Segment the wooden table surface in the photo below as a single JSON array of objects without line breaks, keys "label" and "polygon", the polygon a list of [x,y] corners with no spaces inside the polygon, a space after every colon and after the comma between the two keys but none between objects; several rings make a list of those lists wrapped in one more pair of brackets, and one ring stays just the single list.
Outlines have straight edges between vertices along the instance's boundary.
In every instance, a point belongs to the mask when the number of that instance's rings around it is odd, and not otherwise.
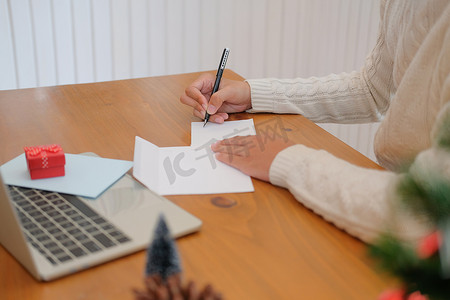
[{"label": "wooden table surface", "polygon": [[[183,266],[185,279],[193,279],[201,286],[209,282],[228,299],[375,299],[379,293],[392,284],[393,280],[378,272],[375,263],[367,255],[367,245],[331,225],[299,203],[287,190],[253,179],[255,193],[169,196],[170,200],[201,219],[204,223],[200,231],[177,240]],[[23,146],[57,143],[61,144],[66,153],[94,152],[106,158],[133,160],[134,139],[137,135],[159,146],[185,146],[190,144],[190,122],[199,120],[192,115],[192,110],[178,101],[185,89],[200,73],[178,75],[95,83],[5,91],[0,91],[0,165],[23,153]],[[4,248],[0,246],[0,299],[133,299],[132,288],[143,288],[144,251],[139,252],[76,274],[46,283],[37,282]],[[293,141],[326,150],[354,164],[370,168],[382,168],[302,116],[292,115],[257,114],[240,113],[231,115],[231,120],[253,118],[257,128],[287,135]],[[229,207],[218,207],[211,201],[216,198],[236,205]],[[228,69],[223,77],[234,79],[243,78]]]}]

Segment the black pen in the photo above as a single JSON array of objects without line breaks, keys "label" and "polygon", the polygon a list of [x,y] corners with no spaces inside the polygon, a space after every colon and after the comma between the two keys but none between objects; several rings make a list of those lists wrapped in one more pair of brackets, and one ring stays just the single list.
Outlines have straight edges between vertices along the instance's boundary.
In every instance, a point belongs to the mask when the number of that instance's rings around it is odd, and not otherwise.
[{"label": "black pen", "polygon": [[[212,96],[219,88],[219,87],[223,72],[224,71],[227,60],[230,50],[229,48],[225,48],[222,55],[219,66],[217,71],[216,78],[213,89],[211,95]],[[204,124],[203,127],[207,124],[208,121],[210,116],[208,113],[209,112],[205,112]]]}]

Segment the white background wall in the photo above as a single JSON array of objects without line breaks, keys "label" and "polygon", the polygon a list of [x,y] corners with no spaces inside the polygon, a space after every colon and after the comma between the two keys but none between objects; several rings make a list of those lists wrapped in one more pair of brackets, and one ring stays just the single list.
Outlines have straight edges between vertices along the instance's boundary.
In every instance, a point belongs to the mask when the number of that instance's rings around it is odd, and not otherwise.
[{"label": "white background wall", "polygon": [[[199,71],[216,69],[223,47],[230,47],[231,51],[227,66],[246,78],[273,77],[310,77],[360,69],[367,54],[374,45],[378,28],[379,0],[39,0],[0,0],[0,89],[10,89],[112,80]],[[373,160],[372,139],[378,124],[350,125],[320,125]]]}]

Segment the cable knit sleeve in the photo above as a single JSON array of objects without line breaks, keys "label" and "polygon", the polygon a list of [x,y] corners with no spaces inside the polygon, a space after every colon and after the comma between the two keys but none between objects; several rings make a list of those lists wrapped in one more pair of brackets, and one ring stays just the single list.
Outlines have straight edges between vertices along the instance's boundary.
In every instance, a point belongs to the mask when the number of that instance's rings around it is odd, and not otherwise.
[{"label": "cable knit sleeve", "polygon": [[390,229],[400,238],[407,240],[415,240],[429,233],[430,229],[424,225],[426,221],[417,223],[417,216],[411,215],[409,211],[403,209],[393,216],[394,212],[393,207],[398,204],[392,195],[396,182],[402,177],[392,172],[368,169],[356,166],[337,158],[325,151],[311,149],[302,145],[296,145],[288,148],[279,153],[272,164],[270,170],[270,179],[271,183],[288,189],[298,201],[318,214],[331,223],[366,242],[371,243],[379,234],[388,229],[387,224],[391,224]]},{"label": "cable knit sleeve", "polygon": [[[378,39],[373,51],[369,54],[361,71],[348,73],[334,74],[323,77],[317,77],[289,79],[278,79],[272,78],[247,80],[251,88],[252,109],[248,112],[294,113],[303,115],[314,122],[349,123],[361,123],[379,121],[381,117],[386,111],[389,105],[389,98],[392,91],[392,62],[386,46],[382,19]],[[381,18],[383,19],[384,5],[384,0],[381,9]]]},{"label": "cable knit sleeve", "polygon": [[[338,158],[323,150],[315,150],[302,145],[296,145],[283,150],[277,155],[270,168],[270,179],[271,183],[288,189],[297,200],[338,227],[366,242],[370,243],[384,231],[389,230],[399,238],[409,241],[415,241],[429,233],[433,229],[425,215],[417,215],[407,208],[399,201],[395,193],[395,189],[398,182],[404,175],[388,171],[368,169],[356,166]],[[419,153],[410,167],[409,172],[416,178],[426,178],[436,173],[450,181],[450,148],[445,150],[439,142],[447,144],[450,139],[450,102],[447,102],[442,108],[437,118],[432,132],[433,140],[433,146]]]}]

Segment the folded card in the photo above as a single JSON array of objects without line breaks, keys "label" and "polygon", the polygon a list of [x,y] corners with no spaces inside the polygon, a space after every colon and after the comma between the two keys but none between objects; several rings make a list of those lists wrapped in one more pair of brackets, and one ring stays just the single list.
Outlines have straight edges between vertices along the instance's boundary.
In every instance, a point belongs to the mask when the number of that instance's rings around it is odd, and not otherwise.
[{"label": "folded card", "polygon": [[203,128],[203,122],[193,122],[191,126],[191,146],[179,147],[159,147],[139,137],[135,138],[135,144],[133,176],[149,188],[162,195],[191,194],[204,194],[250,192],[255,191],[250,177],[236,169],[216,160],[214,153],[210,147],[214,142],[237,135],[246,136],[255,134],[253,119],[238,121],[229,121],[222,124],[209,123]]}]

